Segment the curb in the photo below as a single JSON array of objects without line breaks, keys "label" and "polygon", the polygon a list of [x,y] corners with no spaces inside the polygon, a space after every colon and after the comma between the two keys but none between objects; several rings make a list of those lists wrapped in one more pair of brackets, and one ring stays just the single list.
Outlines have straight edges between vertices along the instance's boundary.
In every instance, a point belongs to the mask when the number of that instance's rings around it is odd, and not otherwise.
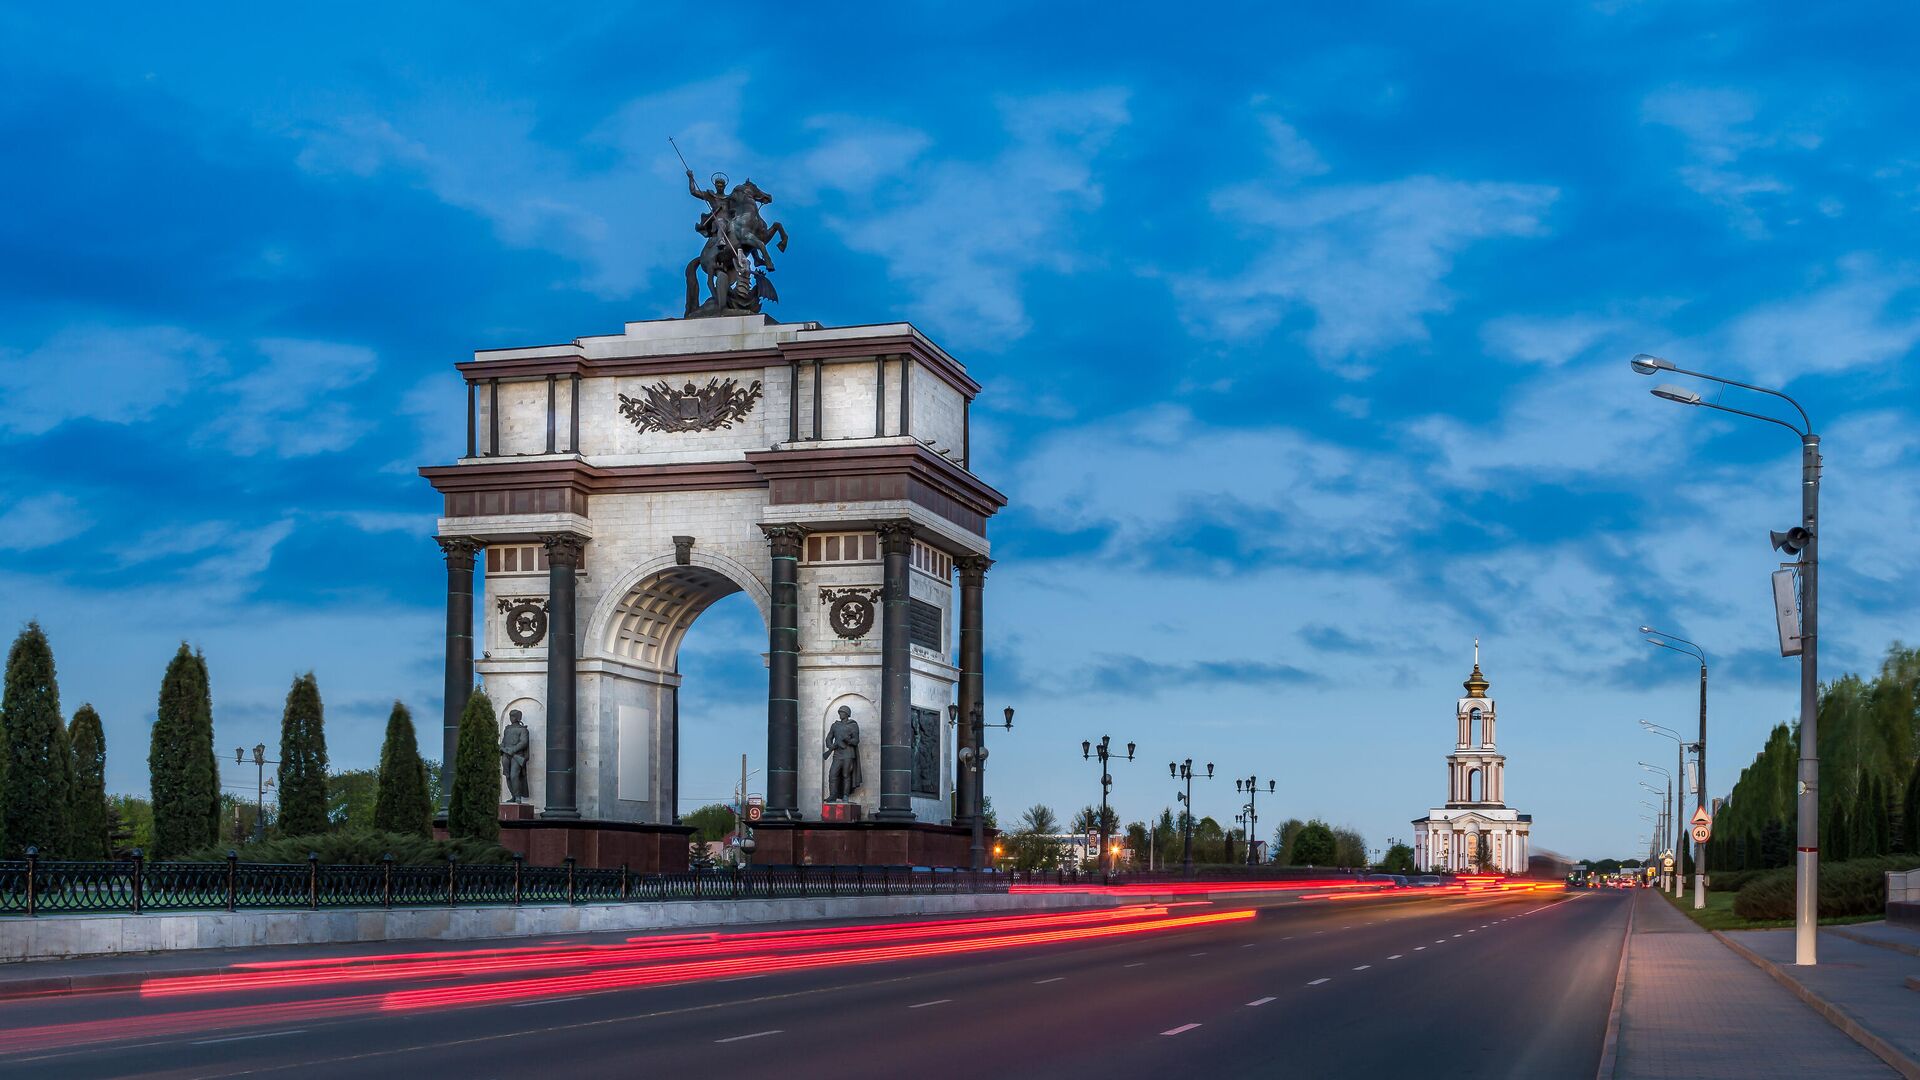
[{"label": "curb", "polygon": [[1637,896],[1629,905],[1626,929],[1624,934],[1602,1052],[1596,1072],[1596,1080],[1612,1080],[1617,1070],[1618,1050],[1628,956],[1633,928],[1633,919],[1637,904]]},{"label": "curb", "polygon": [[1847,931],[1845,927],[1836,926],[1822,928],[1823,932],[1828,932],[1852,941],[1915,956],[1920,957],[1920,947],[1899,942],[1890,941]]},{"label": "curb", "polygon": [[1794,979],[1776,964],[1729,938],[1722,931],[1711,931],[1715,937],[1732,950],[1763,970],[1851,1039],[1867,1049],[1909,1080],[1920,1080],[1920,1061],[1909,1056],[1863,1026],[1830,1002]]}]

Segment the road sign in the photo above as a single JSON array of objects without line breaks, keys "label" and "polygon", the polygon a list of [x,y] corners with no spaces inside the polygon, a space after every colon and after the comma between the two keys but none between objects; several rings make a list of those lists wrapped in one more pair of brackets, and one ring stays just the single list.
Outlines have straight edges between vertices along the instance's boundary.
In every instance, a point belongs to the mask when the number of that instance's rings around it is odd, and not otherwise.
[{"label": "road sign", "polygon": [[1711,835],[1711,816],[1704,807],[1698,807],[1692,817],[1690,833],[1695,841],[1702,844],[1707,843]]},{"label": "road sign", "polygon": [[746,820],[750,823],[757,823],[761,821],[764,813],[764,801],[757,798],[748,800]]},{"label": "road sign", "polygon": [[1672,855],[1668,854],[1663,856],[1661,861],[1662,871],[1670,873],[1674,870],[1675,861]]}]

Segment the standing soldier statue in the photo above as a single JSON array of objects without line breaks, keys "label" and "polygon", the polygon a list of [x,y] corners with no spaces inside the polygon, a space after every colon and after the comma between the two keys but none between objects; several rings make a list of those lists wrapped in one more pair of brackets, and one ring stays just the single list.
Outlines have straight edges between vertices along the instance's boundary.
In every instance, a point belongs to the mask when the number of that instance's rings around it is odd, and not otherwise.
[{"label": "standing soldier statue", "polygon": [[514,805],[529,799],[527,772],[530,749],[530,730],[523,722],[521,710],[509,710],[509,724],[504,730],[499,748],[503,775],[509,794],[509,802]]},{"label": "standing soldier statue", "polygon": [[827,773],[828,802],[843,802],[863,786],[859,758],[859,726],[852,718],[850,707],[843,705],[838,710],[838,718],[830,727],[826,736],[823,758],[831,758]]}]

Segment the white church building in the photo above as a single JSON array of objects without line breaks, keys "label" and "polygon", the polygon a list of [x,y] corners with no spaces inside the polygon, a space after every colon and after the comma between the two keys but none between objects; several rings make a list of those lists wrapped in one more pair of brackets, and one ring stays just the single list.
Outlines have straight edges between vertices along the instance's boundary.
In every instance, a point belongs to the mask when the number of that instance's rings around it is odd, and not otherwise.
[{"label": "white church building", "polygon": [[1424,818],[1413,820],[1416,864],[1421,872],[1469,871],[1523,873],[1527,870],[1531,816],[1508,807],[1504,801],[1505,757],[1495,748],[1496,710],[1494,700],[1486,695],[1490,684],[1480,669],[1478,644],[1476,640],[1473,673],[1462,683],[1467,693],[1456,704],[1456,746],[1447,757],[1448,793],[1444,806],[1432,808]]}]

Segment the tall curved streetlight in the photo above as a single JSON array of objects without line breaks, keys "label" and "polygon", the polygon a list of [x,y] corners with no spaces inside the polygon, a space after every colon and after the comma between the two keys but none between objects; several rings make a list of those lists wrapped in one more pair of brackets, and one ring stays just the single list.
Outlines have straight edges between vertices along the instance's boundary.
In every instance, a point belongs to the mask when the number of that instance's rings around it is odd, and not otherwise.
[{"label": "tall curved streetlight", "polygon": [[[1672,877],[1674,894],[1677,898],[1680,894],[1680,868],[1677,863],[1682,849],[1677,817],[1679,805],[1674,792],[1675,775],[1660,767],[1640,760],[1637,764],[1644,770],[1662,775],[1666,780],[1666,788],[1663,801],[1667,806],[1666,816],[1673,831],[1674,846],[1671,850],[1676,863]],[[1658,792],[1642,780],[1642,786]],[[1667,829],[1663,828],[1663,842]],[[1681,775],[1685,775],[1682,767]],[[1680,797],[1684,797],[1684,791]]]},{"label": "tall curved streetlight", "polygon": [[[1801,660],[1799,773],[1797,787],[1797,818],[1795,946],[1796,964],[1812,966],[1817,962],[1818,794],[1817,693],[1818,506],[1821,469],[1820,438],[1813,430],[1809,416],[1796,400],[1782,392],[1678,367],[1663,358],[1642,353],[1630,360],[1631,369],[1645,376],[1668,372],[1770,396],[1786,402],[1799,416],[1800,424],[1702,399],[1699,393],[1666,383],[1651,391],[1658,397],[1683,404],[1705,407],[1783,426],[1797,435],[1802,447],[1802,524],[1771,536],[1774,547],[1786,554],[1798,556],[1800,626],[1796,643]],[[1702,746],[1702,797],[1704,801],[1704,750]],[[1790,655],[1787,640],[1782,640],[1783,655]]]},{"label": "tall curved streetlight", "polygon": [[[1690,746],[1676,730],[1641,719],[1637,722],[1646,732],[1671,739],[1676,742],[1676,757],[1674,805],[1674,849],[1677,861],[1685,850],[1682,804],[1684,799],[1685,753]],[[1683,886],[1678,865],[1673,880],[1673,896],[1680,897]]]},{"label": "tall curved streetlight", "polygon": [[[1695,643],[1681,637],[1643,625],[1639,628],[1647,643],[1694,658],[1698,662],[1700,675],[1699,716],[1699,739],[1693,746],[1696,758],[1696,789],[1697,809],[1705,810],[1707,800],[1706,761],[1707,694],[1708,664],[1703,649]],[[1694,846],[1694,907],[1702,910],[1705,906],[1705,864],[1706,844],[1697,842]]]}]

